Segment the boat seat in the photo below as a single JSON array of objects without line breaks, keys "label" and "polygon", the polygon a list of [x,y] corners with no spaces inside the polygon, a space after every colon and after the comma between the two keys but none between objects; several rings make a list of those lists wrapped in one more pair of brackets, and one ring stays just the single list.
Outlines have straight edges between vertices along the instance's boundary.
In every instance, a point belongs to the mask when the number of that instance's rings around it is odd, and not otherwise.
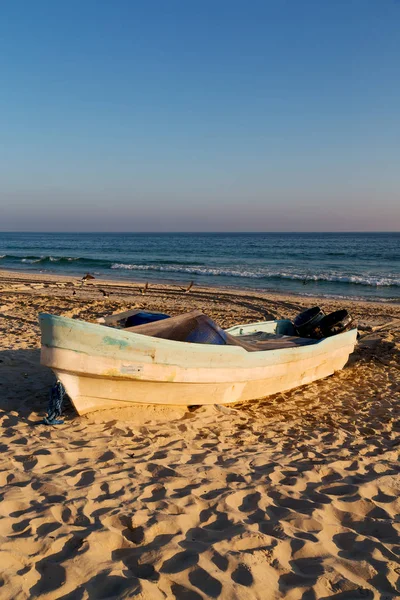
[{"label": "boat seat", "polygon": [[170,340],[206,344],[239,346],[250,352],[294,347],[315,344],[317,340],[292,336],[279,335],[262,332],[257,332],[253,334],[238,336],[231,335],[218,326],[212,319],[205,315],[200,311],[196,310],[189,313],[154,322],[127,328],[124,331]]},{"label": "boat seat", "polygon": [[270,350],[303,346],[315,344],[318,340],[308,338],[304,338],[296,336],[290,336],[275,334],[268,334],[264,332],[256,332],[256,334],[243,335],[239,336],[233,336],[237,342],[237,344],[249,351],[259,351]]}]

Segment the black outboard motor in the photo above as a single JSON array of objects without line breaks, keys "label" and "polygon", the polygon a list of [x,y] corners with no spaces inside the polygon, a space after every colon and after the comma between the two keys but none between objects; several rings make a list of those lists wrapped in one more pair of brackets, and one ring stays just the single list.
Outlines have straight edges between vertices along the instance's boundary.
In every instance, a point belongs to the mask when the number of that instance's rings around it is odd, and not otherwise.
[{"label": "black outboard motor", "polygon": [[331,313],[327,315],[321,319],[318,325],[318,329],[320,330],[322,337],[329,337],[343,332],[351,329],[353,321],[352,317],[347,310],[342,309]]},{"label": "black outboard motor", "polygon": [[308,309],[301,313],[295,318],[293,322],[297,332],[300,337],[314,337],[313,333],[317,326],[325,316],[324,312],[319,306]]}]

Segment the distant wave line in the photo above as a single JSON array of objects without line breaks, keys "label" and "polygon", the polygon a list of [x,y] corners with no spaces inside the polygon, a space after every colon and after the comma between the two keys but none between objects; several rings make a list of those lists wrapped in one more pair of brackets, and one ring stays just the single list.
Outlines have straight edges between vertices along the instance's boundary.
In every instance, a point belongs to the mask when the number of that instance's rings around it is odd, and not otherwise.
[{"label": "distant wave line", "polygon": [[[96,265],[102,265],[112,269],[113,260],[104,258],[78,257],[45,255],[28,255],[24,256],[8,254],[0,254],[0,259],[8,259],[12,261],[18,261],[30,264],[50,262],[77,262]],[[176,260],[157,259],[155,260],[150,260],[148,264],[161,265],[179,265],[204,266],[204,262],[182,260],[184,261]]]}]

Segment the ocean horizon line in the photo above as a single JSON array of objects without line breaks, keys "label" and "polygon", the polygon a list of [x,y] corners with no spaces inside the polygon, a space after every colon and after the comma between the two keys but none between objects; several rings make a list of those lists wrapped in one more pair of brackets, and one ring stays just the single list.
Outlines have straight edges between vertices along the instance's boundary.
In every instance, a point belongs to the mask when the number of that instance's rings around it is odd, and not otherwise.
[{"label": "ocean horizon line", "polygon": [[181,235],[228,235],[232,234],[241,235],[281,235],[285,234],[304,235],[310,234],[315,235],[329,234],[340,235],[346,235],[391,234],[400,234],[400,230],[395,230],[391,231],[387,230],[349,231],[336,231],[332,230],[320,231],[298,231],[294,230],[282,231],[190,231],[136,231],[53,231],[7,230],[0,230],[0,234],[26,234],[49,235],[78,235],[82,234],[89,235]]}]

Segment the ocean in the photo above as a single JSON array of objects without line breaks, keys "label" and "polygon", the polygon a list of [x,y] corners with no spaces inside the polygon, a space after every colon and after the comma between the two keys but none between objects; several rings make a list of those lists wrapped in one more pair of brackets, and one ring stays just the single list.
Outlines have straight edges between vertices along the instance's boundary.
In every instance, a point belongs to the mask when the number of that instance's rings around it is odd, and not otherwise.
[{"label": "ocean", "polygon": [[82,276],[88,272],[97,277],[138,281],[188,283],[192,281],[202,285],[289,292],[312,295],[400,301],[400,233],[90,233],[0,233],[0,269]]}]

